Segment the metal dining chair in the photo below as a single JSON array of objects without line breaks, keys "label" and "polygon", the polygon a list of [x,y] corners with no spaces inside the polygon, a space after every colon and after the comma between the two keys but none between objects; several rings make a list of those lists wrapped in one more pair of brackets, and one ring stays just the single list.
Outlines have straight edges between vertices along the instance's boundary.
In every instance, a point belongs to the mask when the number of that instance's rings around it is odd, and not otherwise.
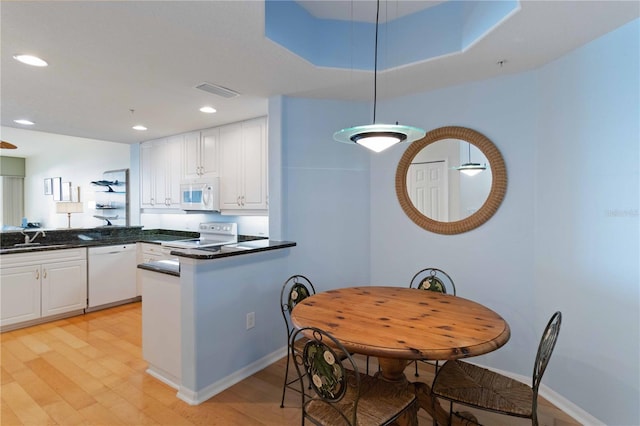
[{"label": "metal dining chair", "polygon": [[289,380],[289,368],[291,359],[295,353],[301,351],[308,340],[304,339],[297,341],[292,340],[291,337],[295,330],[291,323],[290,314],[294,307],[300,302],[311,295],[315,294],[315,288],[309,279],[302,275],[293,275],[284,282],[281,291],[280,298],[281,310],[286,327],[287,335],[287,357],[282,395],[281,403],[280,407],[283,408],[286,391],[288,387],[298,392],[298,388],[294,385],[302,378],[298,377]]},{"label": "metal dining chair", "polygon": [[[307,420],[316,425],[348,425],[352,426],[385,425],[394,424],[400,415],[411,409],[418,411],[416,393],[410,391],[406,384],[398,386],[377,377],[360,373],[355,361],[342,344],[329,333],[318,328],[306,327],[295,332],[292,337],[292,343],[302,340],[297,338],[303,333],[312,334],[302,350],[294,356],[294,363],[300,379],[301,392],[303,396],[302,411],[302,426]],[[302,381],[304,376],[309,377],[315,396],[306,399]],[[338,354],[345,354],[344,359]]]},{"label": "metal dining chair", "polygon": [[[409,287],[423,290],[439,292],[440,293],[456,295],[456,288],[454,282],[448,274],[442,270],[437,268],[430,267],[421,270],[416,273],[411,280]],[[418,361],[415,361],[415,377],[419,377],[418,368]],[[431,364],[435,365],[435,373],[437,373],[439,366],[438,360]],[[432,363],[427,360],[420,360],[419,362]]]},{"label": "metal dining chair", "polygon": [[447,361],[440,369],[434,380],[432,388],[432,396],[450,400],[449,423],[451,423],[454,402],[484,410],[491,411],[507,415],[531,419],[532,425],[538,426],[537,403],[539,386],[555,346],[559,334],[562,317],[561,312],[555,312],[547,324],[539,344],[534,364],[532,386],[512,379],[490,370],[457,360]]},{"label": "metal dining chair", "polygon": [[[302,275],[296,274],[288,278],[284,283],[281,290],[280,299],[281,310],[285,323],[287,334],[287,357],[282,395],[280,408],[284,408],[284,401],[287,387],[298,392],[298,388],[294,385],[298,382],[299,378],[289,379],[289,369],[291,358],[301,351],[307,341],[303,336],[298,340],[292,341],[291,337],[295,330],[291,322],[290,314],[296,305],[308,297],[314,295],[316,292],[315,288],[309,279]],[[367,355],[366,360],[366,372],[368,375],[369,369],[369,358]],[[346,354],[340,354],[343,358]]]}]

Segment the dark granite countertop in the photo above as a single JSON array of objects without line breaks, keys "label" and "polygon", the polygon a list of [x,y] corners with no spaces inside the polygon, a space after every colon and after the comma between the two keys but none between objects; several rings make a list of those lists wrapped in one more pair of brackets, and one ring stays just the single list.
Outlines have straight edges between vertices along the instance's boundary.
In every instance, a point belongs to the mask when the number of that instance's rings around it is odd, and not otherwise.
[{"label": "dark granite countertop", "polygon": [[[150,230],[142,230],[142,226],[119,227],[111,226],[112,227],[81,228],[46,230],[44,236],[40,235],[33,240],[35,244],[15,246],[24,242],[24,235],[19,231],[4,232],[0,233],[0,254],[25,253],[72,248],[106,246],[111,245],[130,244],[141,242],[160,244],[164,241],[170,241],[199,237],[199,232],[156,229]],[[253,240],[261,237],[245,236],[238,236],[239,241]],[[25,230],[26,234],[33,238],[38,229]]]},{"label": "dark granite countertop", "polygon": [[[233,244],[221,246],[196,249],[180,249],[172,250],[170,254],[180,257],[190,258],[200,260],[213,260],[228,257],[248,254],[286,248],[296,246],[296,242],[286,241],[277,241],[265,239],[254,239]],[[179,258],[178,260],[165,260],[155,261],[139,264],[138,268],[155,272],[176,276],[180,276]]]},{"label": "dark granite countertop", "polygon": [[[126,244],[141,242],[157,244],[167,241],[195,238],[199,236],[198,232],[155,229],[151,230],[142,230],[141,225],[131,227],[104,227],[81,229],[45,230],[45,236],[40,235],[35,239],[35,243],[27,246],[14,246],[24,241],[24,235],[20,232],[0,232],[0,254],[26,253],[53,250]],[[295,246],[296,242],[286,241],[275,241],[261,237],[238,235],[238,243],[223,246],[194,249],[177,249],[170,251],[173,256],[202,260],[215,259],[254,253],[291,247]],[[179,267],[174,267],[171,263],[151,262],[138,267],[172,275],[179,276]],[[26,234],[33,236],[37,230],[27,230]]]},{"label": "dark granite countertop", "polygon": [[248,254],[297,246],[296,243],[291,241],[278,241],[266,239],[254,239],[256,240],[243,241],[233,244],[214,247],[208,247],[196,249],[176,249],[171,251],[171,255],[188,258],[202,260],[215,259],[227,257]]},{"label": "dark granite countertop", "polygon": [[153,261],[137,265],[140,270],[141,269],[162,273],[178,277],[180,276],[180,268],[179,261],[175,260],[161,260],[157,261]]}]

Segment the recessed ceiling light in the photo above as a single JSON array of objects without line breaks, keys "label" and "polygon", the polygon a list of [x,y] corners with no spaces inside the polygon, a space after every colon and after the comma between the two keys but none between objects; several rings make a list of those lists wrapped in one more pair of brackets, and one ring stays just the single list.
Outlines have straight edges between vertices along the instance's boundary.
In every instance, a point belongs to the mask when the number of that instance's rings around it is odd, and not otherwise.
[{"label": "recessed ceiling light", "polygon": [[146,131],[147,129],[148,128],[142,125],[136,125],[132,127],[135,130],[142,131]]},{"label": "recessed ceiling light", "polygon": [[31,55],[21,54],[17,54],[19,55],[14,55],[13,58],[25,64],[38,67],[44,67],[48,66],[48,63],[42,59],[38,57]]},{"label": "recessed ceiling light", "polygon": [[14,120],[15,123],[25,125],[34,125],[35,123],[29,120],[23,119],[18,119]]},{"label": "recessed ceiling light", "polygon": [[204,107],[200,108],[200,111],[204,113],[215,113],[216,111],[216,109],[210,106],[202,106]]}]

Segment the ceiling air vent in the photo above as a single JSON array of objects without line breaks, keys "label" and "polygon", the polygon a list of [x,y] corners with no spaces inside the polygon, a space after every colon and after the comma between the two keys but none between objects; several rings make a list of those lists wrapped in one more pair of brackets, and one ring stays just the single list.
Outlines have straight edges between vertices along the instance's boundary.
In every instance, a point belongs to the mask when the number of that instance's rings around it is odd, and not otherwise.
[{"label": "ceiling air vent", "polygon": [[196,88],[225,98],[231,98],[235,97],[239,95],[239,93],[230,89],[221,86],[208,83],[204,82],[196,86]]}]

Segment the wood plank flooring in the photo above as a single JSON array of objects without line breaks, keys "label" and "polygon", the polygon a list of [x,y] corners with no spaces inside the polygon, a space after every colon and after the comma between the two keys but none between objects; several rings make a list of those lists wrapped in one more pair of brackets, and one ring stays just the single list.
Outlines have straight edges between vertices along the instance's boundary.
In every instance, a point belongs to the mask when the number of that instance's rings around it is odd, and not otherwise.
[{"label": "wood plank flooring", "polygon": [[[284,409],[279,407],[285,363],[284,358],[196,407],[191,406],[176,398],[176,391],[145,373],[146,363],[142,358],[141,339],[141,303],[134,303],[67,319],[4,333],[0,337],[1,342],[0,423],[5,426],[14,425],[87,425],[100,426],[123,425],[300,425],[299,394],[288,390]],[[579,424],[544,400],[539,403],[540,424],[550,426],[571,426]],[[474,413],[483,425],[530,425],[529,421],[464,408]],[[432,367],[420,362],[420,381],[431,382],[433,375]],[[420,410],[419,425],[432,425],[430,417]],[[413,381],[413,364],[406,369],[407,377]]]}]

